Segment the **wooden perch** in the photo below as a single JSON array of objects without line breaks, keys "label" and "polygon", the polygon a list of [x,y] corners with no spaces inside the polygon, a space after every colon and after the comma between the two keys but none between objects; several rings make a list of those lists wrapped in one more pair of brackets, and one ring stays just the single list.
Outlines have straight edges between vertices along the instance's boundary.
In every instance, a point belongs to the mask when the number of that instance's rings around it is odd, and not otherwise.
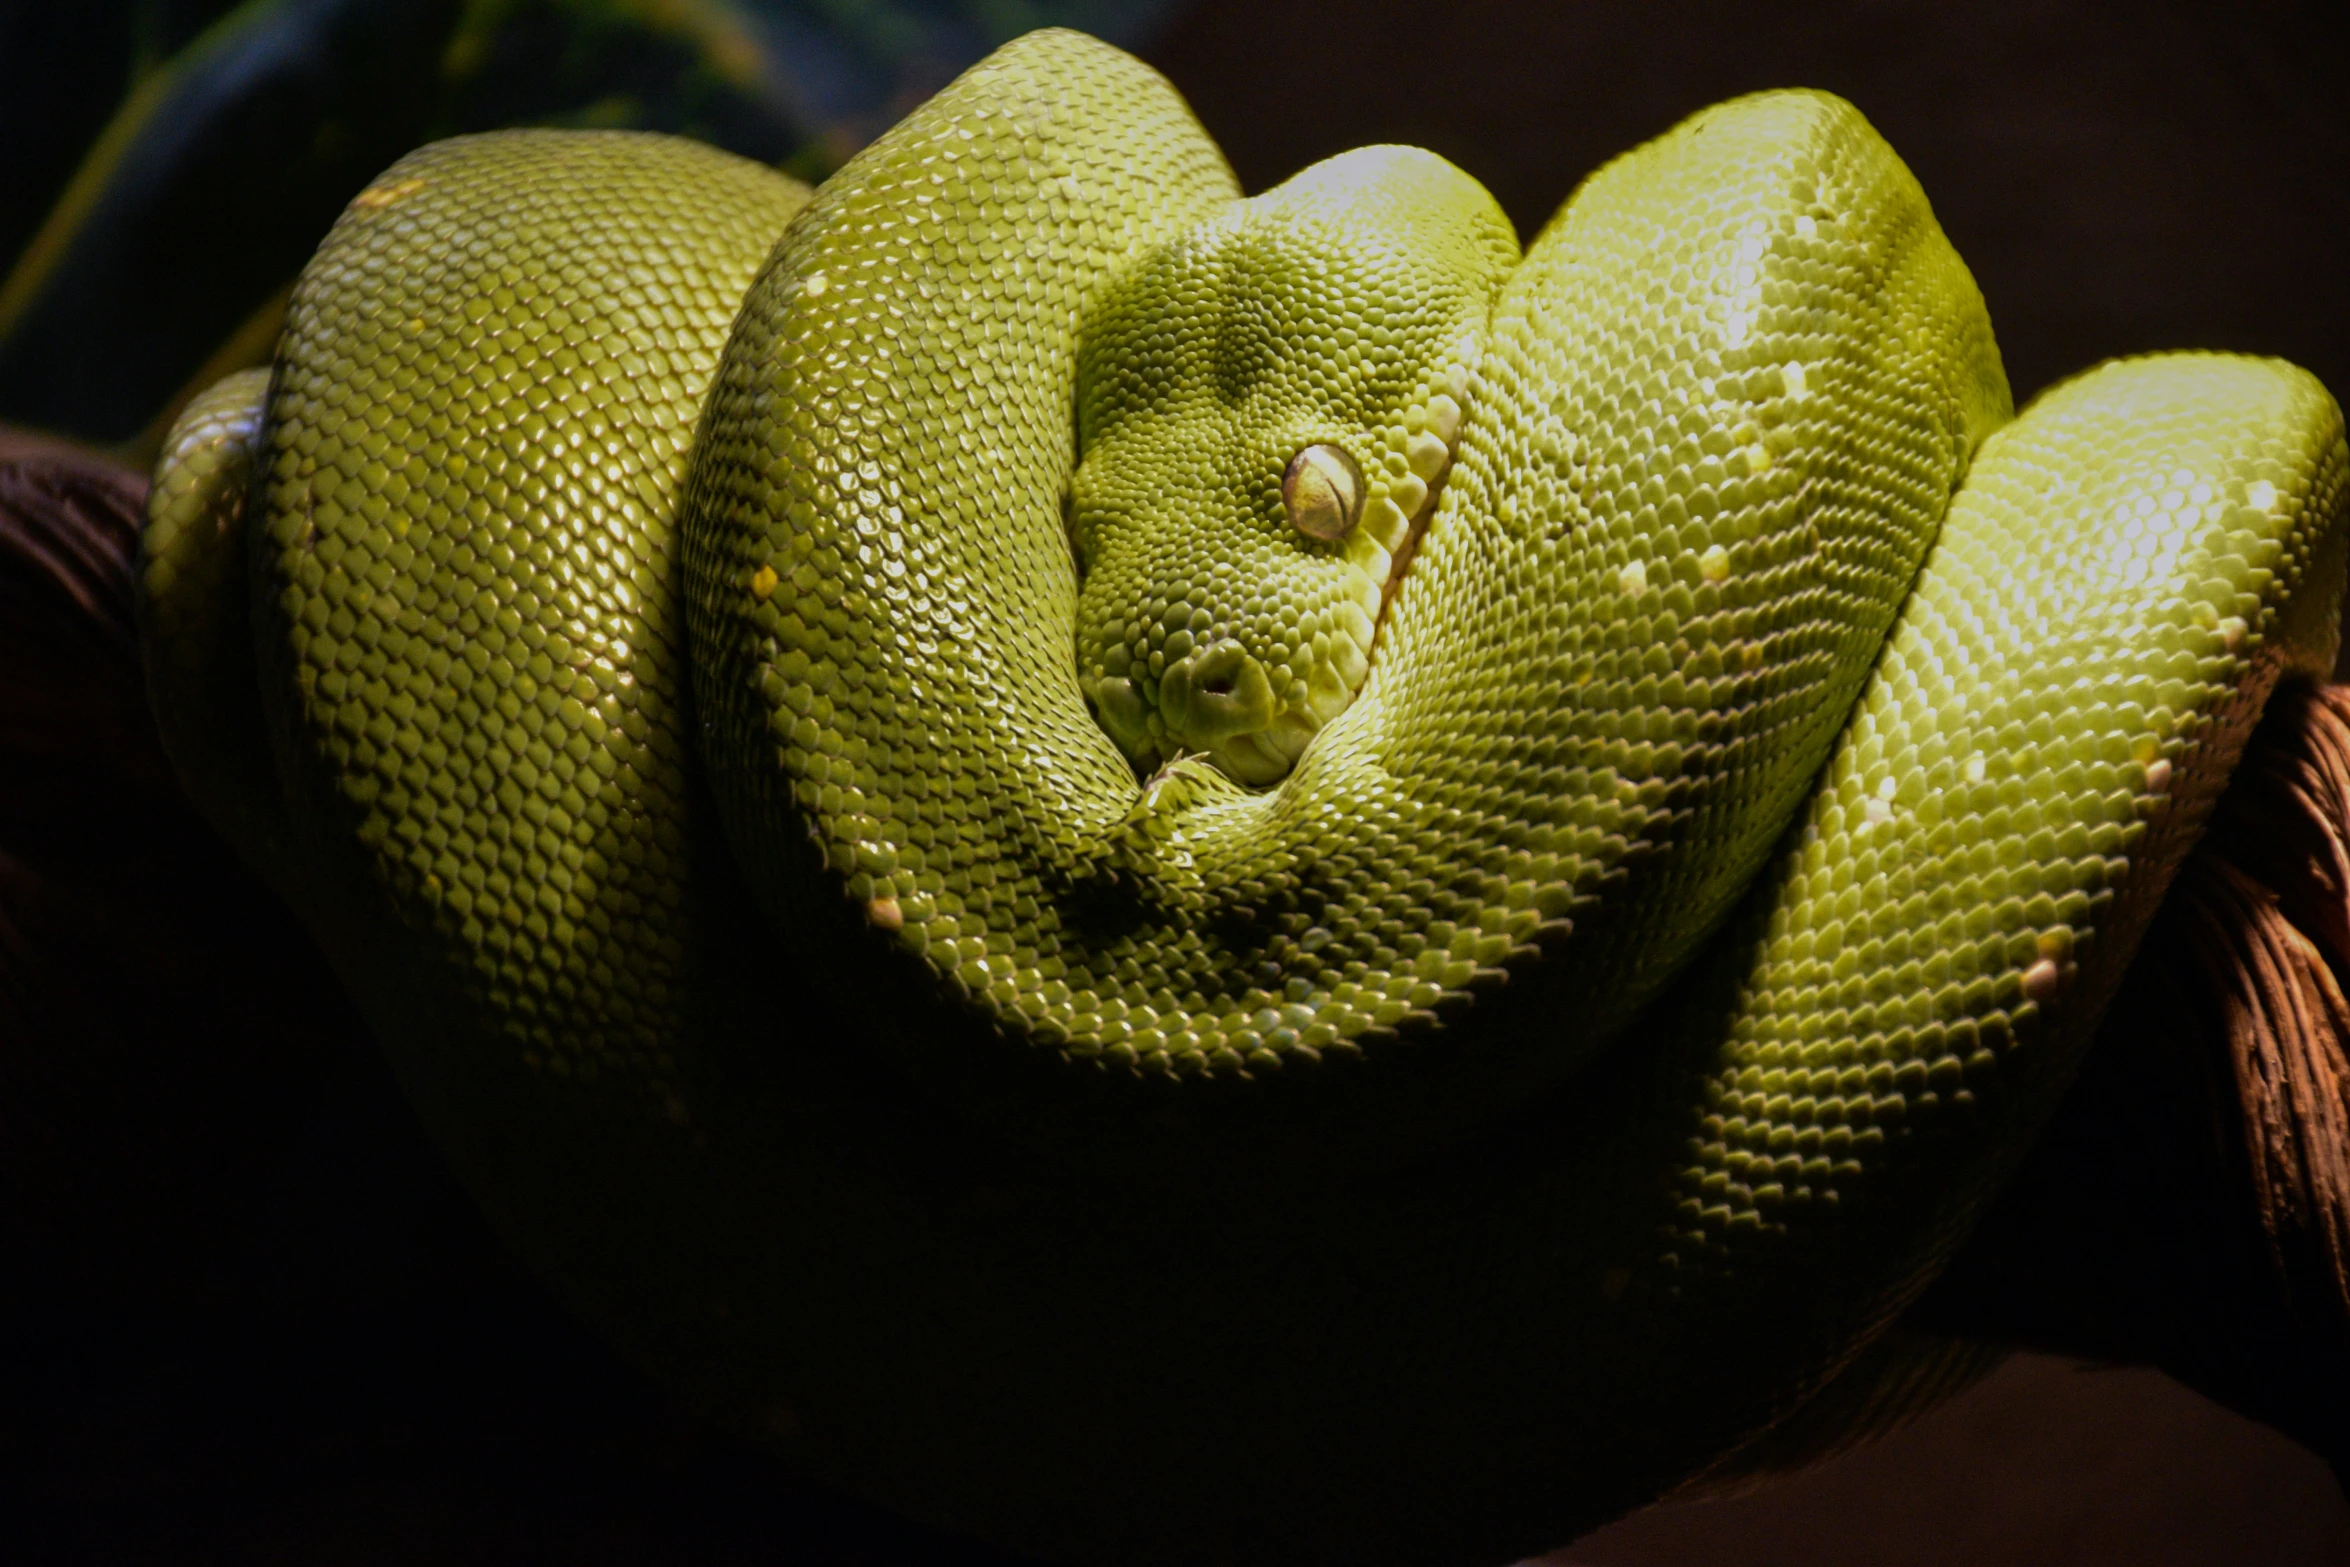
[{"label": "wooden perch", "polygon": [[2331,1340],[2350,1340],[2350,1013],[2343,989],[2350,966],[2350,688],[2289,689],[2228,799],[2225,829],[2191,864],[2183,911],[2209,997],[2205,1011],[2226,1047],[2240,1106],[2245,1162],[2271,1255],[2297,1311]]},{"label": "wooden perch", "polygon": [[2278,690],[2204,839],[2177,878],[2065,1103],[1952,1267],[1906,1320],[1914,1328],[2109,1362],[2154,1365],[2223,1404],[2280,1428],[2327,1458],[2350,1490],[2350,999],[2350,686],[2293,684]]}]

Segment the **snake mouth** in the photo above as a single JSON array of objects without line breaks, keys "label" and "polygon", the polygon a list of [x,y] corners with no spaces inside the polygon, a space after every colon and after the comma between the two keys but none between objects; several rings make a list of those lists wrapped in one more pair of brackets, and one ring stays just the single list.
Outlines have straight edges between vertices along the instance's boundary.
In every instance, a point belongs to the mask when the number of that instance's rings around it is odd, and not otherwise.
[{"label": "snake mouth", "polygon": [[1422,419],[1427,441],[1417,432],[1407,435],[1406,477],[1420,481],[1415,505],[1410,486],[1390,485],[1388,505],[1401,514],[1401,524],[1367,511],[1364,532],[1377,522],[1382,532],[1373,540],[1384,552],[1384,562],[1373,559],[1383,570],[1364,569],[1379,590],[1380,602],[1362,651],[1366,661],[1365,675],[1442,496],[1457,450],[1468,376],[1467,366],[1456,363],[1447,372],[1447,390],[1430,399]]},{"label": "snake mouth", "polygon": [[[1329,632],[1314,635],[1311,668],[1302,693],[1257,738],[1274,782],[1294,768],[1319,732],[1348,708],[1365,687],[1386,626],[1438,506],[1457,452],[1470,373],[1464,355],[1446,367],[1434,390],[1406,410],[1401,430],[1393,433],[1382,473],[1356,527],[1338,544],[1341,558],[1353,569],[1347,599],[1335,608]],[[1241,782],[1252,781],[1226,767]]]}]

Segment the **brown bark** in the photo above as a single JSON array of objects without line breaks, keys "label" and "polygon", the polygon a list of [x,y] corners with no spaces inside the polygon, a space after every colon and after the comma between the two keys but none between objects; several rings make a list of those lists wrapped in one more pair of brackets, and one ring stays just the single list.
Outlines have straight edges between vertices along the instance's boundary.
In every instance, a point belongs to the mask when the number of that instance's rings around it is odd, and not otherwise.
[{"label": "brown bark", "polygon": [[2178,877],[2108,1016],[2078,1082],[2009,1188],[1910,1321],[1914,1326],[2102,1361],[2155,1365],[2223,1404],[2282,1429],[2327,1458],[2350,1489],[2350,1001],[2350,686],[2288,685],[2277,693],[2207,834]]}]

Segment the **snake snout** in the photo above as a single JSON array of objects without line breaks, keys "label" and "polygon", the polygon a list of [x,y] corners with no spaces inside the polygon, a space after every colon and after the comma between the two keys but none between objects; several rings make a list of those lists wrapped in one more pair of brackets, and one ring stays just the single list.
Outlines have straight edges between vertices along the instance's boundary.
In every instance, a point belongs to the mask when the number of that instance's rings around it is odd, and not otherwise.
[{"label": "snake snout", "polygon": [[1160,714],[1172,740],[1195,749],[1211,750],[1221,743],[1269,726],[1277,708],[1270,678],[1261,662],[1247,653],[1239,642],[1227,637],[1193,653],[1167,668],[1160,685]]}]

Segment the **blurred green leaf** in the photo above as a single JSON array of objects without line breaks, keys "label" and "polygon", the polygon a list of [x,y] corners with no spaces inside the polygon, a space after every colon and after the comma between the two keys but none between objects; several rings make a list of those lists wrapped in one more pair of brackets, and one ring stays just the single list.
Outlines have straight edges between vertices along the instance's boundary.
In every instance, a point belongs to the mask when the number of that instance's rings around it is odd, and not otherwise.
[{"label": "blurred green leaf", "polygon": [[1172,0],[244,0],[135,0],[114,6],[42,7],[0,23],[0,142],[15,168],[0,214],[0,420],[64,434],[146,461],[178,406],[210,379],[267,357],[291,280],[352,192],[409,148],[444,135],[524,124],[650,129],[692,136],[816,180],[997,44],[1039,25],[1063,24],[1131,44],[1173,8]]}]

